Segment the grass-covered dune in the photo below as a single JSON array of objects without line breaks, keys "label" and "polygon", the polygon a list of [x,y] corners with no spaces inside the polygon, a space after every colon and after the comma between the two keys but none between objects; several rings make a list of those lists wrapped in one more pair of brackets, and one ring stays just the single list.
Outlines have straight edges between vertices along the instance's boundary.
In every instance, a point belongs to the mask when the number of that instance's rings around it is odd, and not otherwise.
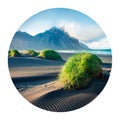
[{"label": "grass-covered dune", "polygon": [[17,50],[9,50],[8,55],[10,57],[20,57],[21,55],[19,51]]},{"label": "grass-covered dune", "polygon": [[26,50],[24,54],[31,57],[35,57],[38,56],[38,52],[37,52],[33,50],[27,50],[27,52]]},{"label": "grass-covered dune", "polygon": [[76,54],[70,57],[62,68],[61,72],[59,76],[59,78],[62,83],[66,89],[72,89],[83,88],[87,86],[88,86],[91,81],[92,78],[97,77],[101,75],[102,75],[102,70],[101,66],[102,62],[96,55],[89,53],[78,53],[80,54]]},{"label": "grass-covered dune", "polygon": [[47,50],[43,50],[39,52],[37,52],[34,50],[26,50],[25,52],[21,52],[21,53],[17,50],[9,50],[8,55],[10,57],[38,57],[50,60],[62,60],[62,58],[59,53],[56,52],[56,51],[49,49],[45,49]]},{"label": "grass-covered dune", "polygon": [[56,51],[48,49],[44,50],[42,50],[38,56],[44,58],[44,59],[53,60],[62,60],[62,58],[59,54],[59,53],[56,52]]}]

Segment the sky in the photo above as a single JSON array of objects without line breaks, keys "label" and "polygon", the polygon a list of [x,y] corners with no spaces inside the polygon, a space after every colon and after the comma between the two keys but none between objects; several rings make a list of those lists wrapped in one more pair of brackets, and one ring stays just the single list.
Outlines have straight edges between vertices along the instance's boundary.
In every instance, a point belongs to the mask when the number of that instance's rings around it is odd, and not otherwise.
[{"label": "sky", "polygon": [[54,9],[49,9],[38,13],[31,17],[21,25],[21,27],[17,30],[19,31],[26,32],[34,36],[35,35],[39,33],[41,33],[49,29],[54,26],[60,28],[62,28],[71,36],[78,39],[81,42],[85,44],[89,47],[95,49],[106,49],[110,48],[108,41],[104,33],[97,23],[89,17],[82,13],[81,12],[70,9],[62,8],[52,8]]}]

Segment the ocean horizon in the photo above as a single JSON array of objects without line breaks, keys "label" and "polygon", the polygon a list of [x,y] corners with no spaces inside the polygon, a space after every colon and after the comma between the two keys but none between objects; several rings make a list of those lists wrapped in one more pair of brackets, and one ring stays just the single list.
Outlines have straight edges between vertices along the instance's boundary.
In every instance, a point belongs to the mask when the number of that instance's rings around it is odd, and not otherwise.
[{"label": "ocean horizon", "polygon": [[57,52],[62,53],[79,53],[88,52],[93,54],[102,55],[112,55],[112,53],[111,49],[97,49],[99,50],[94,49],[96,50],[92,49],[90,50],[56,50]]},{"label": "ocean horizon", "polygon": [[[98,55],[112,55],[112,50],[110,49],[92,49],[88,50],[54,50],[57,51],[59,53],[81,53],[86,52]],[[21,52],[25,52],[27,50],[18,50]],[[34,50],[37,52],[43,51],[41,50]]]}]

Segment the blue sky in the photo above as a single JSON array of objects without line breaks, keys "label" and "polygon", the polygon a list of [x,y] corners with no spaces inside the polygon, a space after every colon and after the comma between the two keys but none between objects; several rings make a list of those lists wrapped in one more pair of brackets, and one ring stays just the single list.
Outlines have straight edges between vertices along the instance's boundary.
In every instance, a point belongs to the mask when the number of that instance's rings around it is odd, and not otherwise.
[{"label": "blue sky", "polygon": [[54,26],[58,27],[59,28],[63,28],[67,33],[68,31],[69,35],[78,39],[82,42],[89,46],[90,48],[101,49],[110,48],[108,41],[104,33],[95,21],[94,21],[89,17],[85,15],[78,11],[73,10],[64,8],[56,8],[52,9],[49,9],[41,12],[31,17],[26,21],[22,24],[22,26],[17,30],[20,31],[26,32],[32,35],[36,35],[38,33],[44,32],[44,31],[49,29]]}]

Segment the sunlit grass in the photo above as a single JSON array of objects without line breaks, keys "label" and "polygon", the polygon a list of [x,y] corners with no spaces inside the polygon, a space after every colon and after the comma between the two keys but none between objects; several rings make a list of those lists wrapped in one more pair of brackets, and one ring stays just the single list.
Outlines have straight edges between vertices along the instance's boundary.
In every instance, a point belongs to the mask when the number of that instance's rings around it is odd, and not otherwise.
[{"label": "sunlit grass", "polygon": [[10,57],[20,57],[21,55],[18,50],[9,50],[8,55]]},{"label": "sunlit grass", "polygon": [[55,51],[54,50],[46,49],[47,50],[42,50],[38,56],[39,56],[45,59],[52,60],[62,60],[61,56]]},{"label": "sunlit grass", "polygon": [[34,57],[38,56],[38,53],[36,51],[32,50],[28,50],[24,52],[24,54],[29,56]]},{"label": "sunlit grass", "polygon": [[66,89],[72,89],[83,88],[87,86],[88,86],[91,81],[91,79],[100,75],[101,73],[102,75],[102,70],[101,65],[102,61],[95,55],[90,53],[78,53],[80,54],[76,54],[70,57],[62,68],[61,72],[60,73],[59,78],[62,83]]}]

